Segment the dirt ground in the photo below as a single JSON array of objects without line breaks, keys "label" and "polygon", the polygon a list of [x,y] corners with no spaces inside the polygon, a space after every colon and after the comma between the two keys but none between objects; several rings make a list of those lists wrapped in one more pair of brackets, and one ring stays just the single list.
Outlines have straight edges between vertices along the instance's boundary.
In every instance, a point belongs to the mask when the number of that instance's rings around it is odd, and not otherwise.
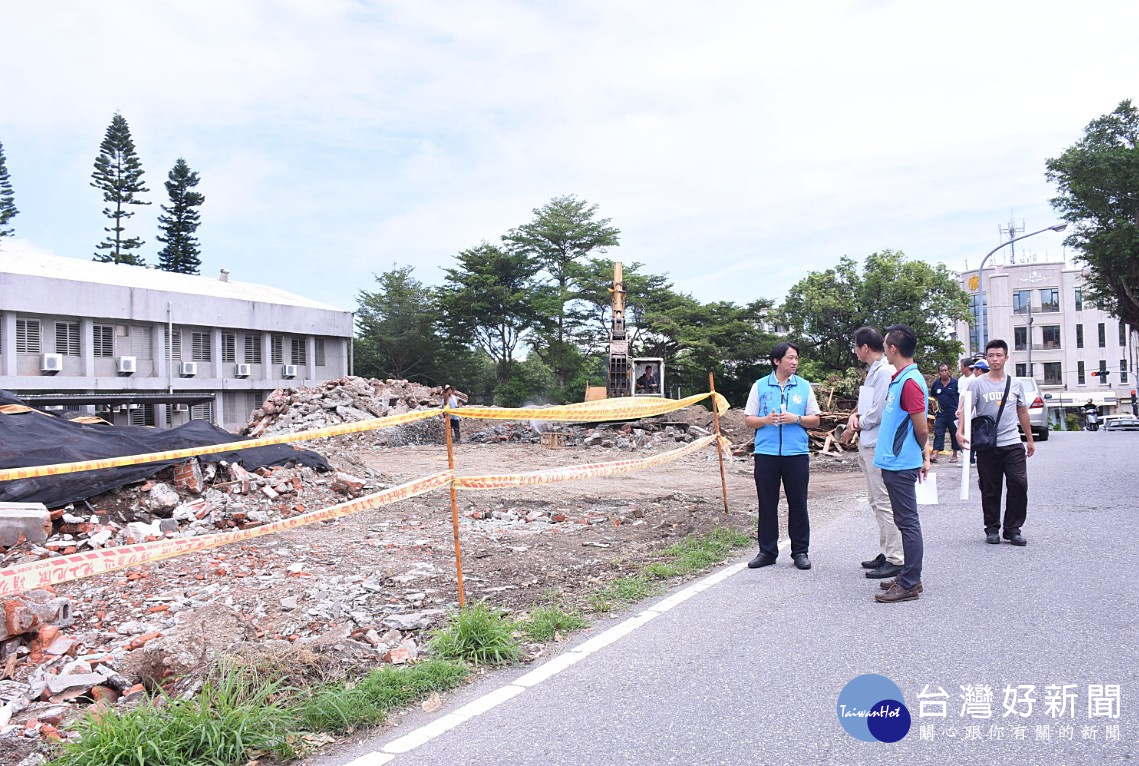
[{"label": "dirt ground", "polygon": [[[337,662],[360,669],[381,664],[387,650],[409,639],[420,647],[458,602],[449,492],[442,490],[395,505],[247,542],[59,586],[58,594],[73,599],[76,623],[64,632],[78,640],[81,654],[115,653],[117,672],[155,687],[206,662],[211,652],[300,647],[334,655]],[[754,535],[756,506],[751,457],[725,460],[730,514],[724,515],[715,447],[663,466],[634,474],[504,490],[464,491],[458,495],[465,590],[468,603],[482,599],[518,614],[556,594],[564,604],[587,611],[588,596],[615,578],[635,573],[675,540],[725,524]],[[666,445],[635,451],[574,446],[557,449],[523,443],[460,444],[454,452],[458,474],[510,473],[625,459],[682,446]],[[813,456],[810,497],[812,526],[818,529],[852,506],[865,488],[854,457]],[[378,449],[359,445],[350,455],[353,463],[375,472],[379,486],[391,486],[447,468],[446,450],[441,445]],[[136,651],[125,646],[131,638],[156,633],[161,634]],[[540,656],[541,647],[529,647],[530,656]]]}]

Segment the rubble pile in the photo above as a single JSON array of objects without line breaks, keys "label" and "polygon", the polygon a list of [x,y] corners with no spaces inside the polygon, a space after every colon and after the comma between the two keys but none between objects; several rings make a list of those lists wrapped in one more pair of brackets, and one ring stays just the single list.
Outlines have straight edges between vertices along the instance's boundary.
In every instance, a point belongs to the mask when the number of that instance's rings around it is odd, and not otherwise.
[{"label": "rubble pile", "polygon": [[632,450],[661,447],[690,442],[710,434],[710,430],[685,422],[669,422],[658,419],[645,419],[635,423],[604,423],[587,426],[546,421],[516,422],[495,425],[472,433],[464,438],[469,443],[482,444],[508,442],[541,443],[543,433],[559,433],[565,436],[562,444],[589,447],[613,448],[621,450]]},{"label": "rubble pile", "polygon": [[[317,429],[323,427],[442,407],[442,389],[404,380],[382,380],[348,376],[314,386],[275,390],[251,416],[250,422],[239,432],[252,438]],[[431,419],[366,434],[374,446],[400,446],[441,442],[444,436],[440,419]]]}]

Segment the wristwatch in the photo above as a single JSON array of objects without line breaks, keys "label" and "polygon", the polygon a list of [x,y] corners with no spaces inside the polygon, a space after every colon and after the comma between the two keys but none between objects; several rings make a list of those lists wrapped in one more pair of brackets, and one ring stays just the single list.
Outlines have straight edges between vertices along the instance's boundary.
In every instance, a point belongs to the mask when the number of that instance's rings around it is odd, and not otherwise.
[{"label": "wristwatch", "polygon": [[798,414],[797,415],[797,420],[796,422],[797,424],[801,424],[802,419],[802,415]]}]

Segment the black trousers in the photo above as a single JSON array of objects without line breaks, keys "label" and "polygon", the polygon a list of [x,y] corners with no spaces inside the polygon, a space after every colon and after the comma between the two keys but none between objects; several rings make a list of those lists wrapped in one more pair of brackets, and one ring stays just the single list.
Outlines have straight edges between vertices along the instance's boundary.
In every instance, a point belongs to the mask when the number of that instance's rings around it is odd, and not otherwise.
[{"label": "black trousers", "polygon": [[452,439],[454,444],[458,444],[460,441],[460,418],[450,418],[450,425],[452,433]]},{"label": "black trousers", "polygon": [[778,537],[779,533],[778,512],[779,489],[782,482],[788,505],[788,526],[792,555],[809,552],[810,528],[807,505],[809,477],[809,455],[775,456],[755,454],[754,474],[759,504],[758,539],[760,552],[776,558],[778,554]]},{"label": "black trousers", "polygon": [[924,551],[924,546],[916,496],[916,484],[920,469],[907,469],[898,471],[882,470],[883,481],[890,499],[894,520],[902,538],[904,561],[903,568],[897,578],[900,586],[906,589],[913,589],[921,580]]},{"label": "black trousers", "polygon": [[940,411],[936,416],[935,423],[933,449],[939,453],[944,447],[945,435],[947,429],[949,433],[953,452],[960,451],[961,448],[957,441],[956,432],[956,413],[952,412]]},{"label": "black trousers", "polygon": [[1003,525],[1005,538],[1019,532],[1026,519],[1028,502],[1027,493],[1028,487],[1026,453],[1024,446],[1019,443],[976,453],[984,522],[986,533],[1001,530],[1001,504],[1003,485],[1008,486]]}]

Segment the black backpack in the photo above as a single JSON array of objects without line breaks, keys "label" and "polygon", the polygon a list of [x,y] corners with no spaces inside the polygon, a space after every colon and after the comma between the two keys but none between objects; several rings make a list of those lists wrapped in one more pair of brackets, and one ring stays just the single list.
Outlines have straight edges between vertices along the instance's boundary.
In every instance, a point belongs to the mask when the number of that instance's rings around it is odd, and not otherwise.
[{"label": "black backpack", "polygon": [[996,447],[998,425],[1004,411],[1011,389],[1012,375],[1007,376],[1005,391],[995,420],[988,416],[977,416],[971,419],[971,437],[970,444],[972,450],[980,452],[987,451]]}]

